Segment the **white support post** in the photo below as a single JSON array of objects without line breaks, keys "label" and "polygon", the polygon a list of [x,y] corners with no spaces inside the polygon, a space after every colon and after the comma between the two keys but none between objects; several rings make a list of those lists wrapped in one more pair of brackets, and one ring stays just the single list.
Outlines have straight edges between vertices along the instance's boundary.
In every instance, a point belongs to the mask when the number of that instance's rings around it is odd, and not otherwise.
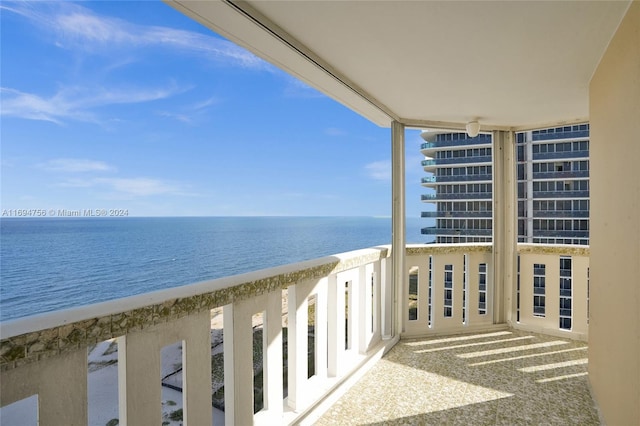
[{"label": "white support post", "polygon": [[393,306],[395,323],[393,329],[393,335],[399,335],[403,330],[403,320],[402,297],[405,286],[405,255],[406,251],[405,218],[405,132],[404,125],[394,120],[391,127],[392,161],[392,259],[394,295],[394,302]]},{"label": "white support post", "polygon": [[381,332],[381,337],[384,339],[389,339],[393,337],[393,305],[394,295],[391,268],[391,261],[388,257],[381,260],[380,269],[380,300],[381,306],[380,310],[381,314],[380,322]]},{"label": "white support post", "polygon": [[505,131],[493,131],[493,243],[494,289],[493,318],[495,324],[504,323],[511,320],[511,315],[515,308],[515,291],[517,243],[517,216],[515,138],[514,132]]},{"label": "white support post", "polygon": [[118,339],[118,372],[120,425],[157,424],[162,423],[161,408],[161,363],[160,354],[163,347],[178,341],[183,341],[183,384],[185,421],[195,424],[211,421],[211,357],[210,334],[210,311],[203,311],[180,319],[131,333]]},{"label": "white support post", "polygon": [[330,275],[328,278],[328,366],[328,373],[329,377],[338,377],[343,373],[344,369],[345,339],[345,301],[344,282],[338,280],[338,275]]},{"label": "white support post", "polygon": [[119,397],[119,421],[123,426],[142,424],[161,423],[162,419],[160,406],[161,398],[161,390],[160,386],[161,368],[160,350],[151,340],[149,334],[138,332],[126,335],[118,338],[118,375]]},{"label": "white support post", "polygon": [[283,408],[283,371],[282,358],[283,354],[282,349],[282,291],[278,290],[272,292],[267,295],[267,308],[264,320],[264,326],[265,350],[266,357],[263,370],[264,408],[267,412],[270,424],[282,422]]},{"label": "white support post", "polygon": [[316,348],[315,359],[315,373],[317,377],[323,380],[327,378],[327,366],[328,348],[327,344],[328,338],[327,318],[328,306],[328,282],[327,278],[321,278],[316,288],[316,304],[315,339]]},{"label": "white support post", "polygon": [[308,348],[308,292],[306,292],[303,284],[297,284],[288,287],[288,362],[289,367],[288,372],[288,405],[295,411],[299,411],[305,407],[305,398],[308,394],[306,387],[308,368],[307,352]]},{"label": "white support post", "polygon": [[371,331],[371,297],[372,293],[371,288],[371,276],[370,265],[362,265],[359,269],[360,296],[359,300],[360,312],[359,341],[359,354],[366,354],[368,348]]},{"label": "white support post", "polygon": [[34,395],[38,394],[38,413],[39,425],[43,426],[70,425],[86,425],[88,421],[87,394],[87,350],[83,348],[74,351],[15,368],[4,372],[0,386],[0,406],[4,406]]},{"label": "white support post", "polygon": [[188,325],[184,319],[180,321],[185,327],[181,327],[185,333],[183,349],[183,368],[184,424],[189,425],[205,424],[211,421],[211,316],[209,310],[205,310],[200,313],[188,316]]},{"label": "white support post", "polygon": [[230,426],[238,424],[245,425],[253,425],[253,332],[251,320],[251,314],[245,315],[239,301],[234,304],[225,305],[223,309],[224,337],[224,371],[225,393],[225,425]]},{"label": "white support post", "polygon": [[373,330],[372,334],[380,339],[381,335],[381,322],[383,307],[381,303],[381,287],[382,277],[381,261],[374,262],[373,269],[374,278],[373,295]]},{"label": "white support post", "polygon": [[356,270],[352,271],[351,276],[352,276],[349,295],[349,300],[348,323],[350,332],[349,337],[349,349],[352,355],[358,354],[360,346],[360,336],[361,314],[360,296],[362,289],[362,275],[360,272],[360,267]]}]

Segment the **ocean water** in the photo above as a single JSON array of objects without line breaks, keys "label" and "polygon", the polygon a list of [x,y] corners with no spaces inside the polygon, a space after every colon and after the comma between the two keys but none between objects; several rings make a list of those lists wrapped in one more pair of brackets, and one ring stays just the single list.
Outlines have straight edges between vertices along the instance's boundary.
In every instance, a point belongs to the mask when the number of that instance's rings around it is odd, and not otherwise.
[{"label": "ocean water", "polygon": [[[391,243],[391,218],[351,217],[182,217],[178,218],[120,218],[116,219],[82,218],[4,219],[0,221],[0,321],[120,298],[133,295],[320,257],[352,250]],[[426,226],[425,220],[407,218],[407,243],[422,243],[428,240],[420,234],[420,228]]]}]

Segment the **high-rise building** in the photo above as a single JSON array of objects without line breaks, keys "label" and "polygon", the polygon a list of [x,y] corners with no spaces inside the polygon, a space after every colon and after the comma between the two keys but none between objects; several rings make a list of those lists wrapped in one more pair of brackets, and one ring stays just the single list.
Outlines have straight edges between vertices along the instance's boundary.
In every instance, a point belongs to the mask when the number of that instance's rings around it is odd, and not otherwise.
[{"label": "high-rise building", "polygon": [[[572,125],[517,133],[518,242],[553,244],[589,244],[589,124]],[[430,175],[422,179],[423,186],[435,190],[422,196],[422,200],[436,205],[435,211],[424,211],[422,217],[435,219],[435,226],[422,228],[422,234],[433,236],[437,243],[490,242],[492,237],[492,142],[490,134],[481,134],[473,138],[464,133],[448,133],[424,131],[420,134],[425,141],[421,146],[421,152],[427,157],[421,164]]]},{"label": "high-rise building", "polygon": [[424,211],[422,217],[435,218],[436,226],[422,228],[422,234],[435,236],[435,243],[491,242],[492,238],[492,139],[490,134],[481,134],[473,138],[464,133],[442,133],[425,131],[420,134],[425,141],[421,146],[421,151],[427,158],[422,163],[424,170],[432,174],[422,179],[422,185],[436,191],[422,195],[422,200],[436,205],[435,211]]},{"label": "high-rise building", "polygon": [[553,244],[589,244],[589,124],[574,125],[517,133],[518,224],[518,242]]}]

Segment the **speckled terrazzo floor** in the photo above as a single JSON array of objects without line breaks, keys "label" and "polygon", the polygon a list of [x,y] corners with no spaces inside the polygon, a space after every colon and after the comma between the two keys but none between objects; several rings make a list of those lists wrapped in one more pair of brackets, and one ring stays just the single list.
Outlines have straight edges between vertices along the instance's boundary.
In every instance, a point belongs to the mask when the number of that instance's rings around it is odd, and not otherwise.
[{"label": "speckled terrazzo floor", "polygon": [[587,343],[543,335],[510,330],[488,333],[401,341],[318,420],[317,425],[596,425],[600,422],[587,385]]}]

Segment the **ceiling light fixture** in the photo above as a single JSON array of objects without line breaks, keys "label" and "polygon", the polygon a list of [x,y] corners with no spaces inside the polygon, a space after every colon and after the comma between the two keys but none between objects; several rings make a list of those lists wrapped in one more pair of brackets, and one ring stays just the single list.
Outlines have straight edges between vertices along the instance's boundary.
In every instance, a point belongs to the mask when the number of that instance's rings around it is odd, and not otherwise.
[{"label": "ceiling light fixture", "polygon": [[480,125],[478,121],[471,121],[466,124],[466,131],[468,136],[474,138],[472,137],[476,137],[479,133],[480,127]]}]

